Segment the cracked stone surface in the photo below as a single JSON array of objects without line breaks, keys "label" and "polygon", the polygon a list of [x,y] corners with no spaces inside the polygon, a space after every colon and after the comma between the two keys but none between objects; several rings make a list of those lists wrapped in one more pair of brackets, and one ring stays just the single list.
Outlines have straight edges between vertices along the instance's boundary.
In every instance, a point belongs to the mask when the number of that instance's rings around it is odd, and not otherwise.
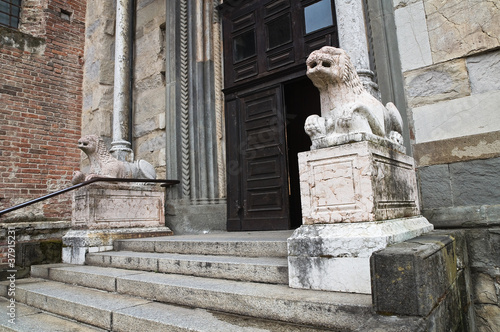
[{"label": "cracked stone surface", "polygon": [[446,62],[405,73],[405,86],[408,96],[408,102],[411,107],[415,107],[428,104],[432,104],[437,102],[464,97],[470,95],[471,91],[467,74],[466,64],[464,59],[458,59],[452,61]]},{"label": "cracked stone surface", "polygon": [[424,2],[425,11],[427,16],[427,24],[432,53],[433,62],[436,63],[470,54],[476,53],[500,46],[500,3],[496,0],[485,1],[483,0],[450,0],[446,1],[438,0],[429,0]]}]

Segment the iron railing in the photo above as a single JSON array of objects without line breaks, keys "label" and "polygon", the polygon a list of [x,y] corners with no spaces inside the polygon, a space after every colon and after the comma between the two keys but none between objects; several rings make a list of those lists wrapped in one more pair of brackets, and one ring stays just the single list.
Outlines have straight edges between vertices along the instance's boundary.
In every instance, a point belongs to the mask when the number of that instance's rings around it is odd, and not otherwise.
[{"label": "iron railing", "polygon": [[161,183],[161,187],[167,187],[175,185],[179,183],[179,180],[146,179],[126,178],[114,178],[96,177],[78,184],[72,186],[46,195],[23,203],[0,211],[0,217],[2,215],[16,210],[42,201],[59,195],[93,183],[98,182],[123,182],[134,183],[132,182],[141,183]]}]

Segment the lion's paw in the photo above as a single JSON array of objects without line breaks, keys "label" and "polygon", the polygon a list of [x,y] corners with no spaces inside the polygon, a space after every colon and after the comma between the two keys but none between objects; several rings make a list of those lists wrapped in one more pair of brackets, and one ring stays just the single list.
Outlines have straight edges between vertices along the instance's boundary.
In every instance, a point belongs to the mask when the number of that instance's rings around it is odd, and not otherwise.
[{"label": "lion's paw", "polygon": [[336,128],[340,129],[338,130],[348,131],[352,126],[352,117],[341,117],[336,120]]},{"label": "lion's paw", "polygon": [[85,174],[79,171],[74,171],[73,173],[73,177],[71,181],[73,185],[75,185],[85,181]]},{"label": "lion's paw", "polygon": [[392,141],[398,144],[402,145],[404,144],[404,140],[402,135],[398,132],[394,131],[391,131],[388,138]]},{"label": "lion's paw", "polygon": [[91,173],[92,174],[87,174],[85,178],[85,181],[88,181],[94,178],[100,177],[100,175],[99,174]]}]

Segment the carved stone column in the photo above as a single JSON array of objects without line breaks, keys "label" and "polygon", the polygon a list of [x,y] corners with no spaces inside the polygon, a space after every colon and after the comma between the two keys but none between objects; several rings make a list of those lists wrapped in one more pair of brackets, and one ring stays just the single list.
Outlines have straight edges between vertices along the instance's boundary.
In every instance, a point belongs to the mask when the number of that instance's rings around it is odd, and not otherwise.
[{"label": "carved stone column", "polygon": [[352,61],[365,88],[373,95],[380,99],[377,84],[373,81],[374,75],[370,66],[368,25],[367,25],[363,0],[335,0],[335,4],[340,48],[344,49],[350,56]]},{"label": "carved stone column", "polygon": [[134,159],[129,136],[130,127],[129,118],[130,120],[131,90],[131,56],[132,40],[131,31],[134,27],[132,26],[133,0],[118,0],[116,6],[115,60],[114,77],[113,123],[112,144],[111,153],[119,160],[124,160],[131,161]]},{"label": "carved stone column", "polygon": [[167,194],[169,201],[166,212],[166,223],[176,234],[187,233],[198,233],[225,230],[226,209],[225,198],[224,138],[222,100],[222,80],[220,43],[221,35],[217,6],[221,2],[217,0],[205,1],[167,0],[166,35],[166,75],[167,163],[167,178],[180,179],[181,183],[178,187],[168,189]]}]

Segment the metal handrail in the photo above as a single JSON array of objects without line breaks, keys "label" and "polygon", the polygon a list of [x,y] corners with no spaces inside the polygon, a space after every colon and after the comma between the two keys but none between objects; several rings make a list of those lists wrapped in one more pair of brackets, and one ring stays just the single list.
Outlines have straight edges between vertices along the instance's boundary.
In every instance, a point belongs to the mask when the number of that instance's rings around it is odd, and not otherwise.
[{"label": "metal handrail", "polygon": [[17,205],[0,211],[0,216],[7,213],[30,205],[59,195],[76,189],[90,184],[96,182],[129,182],[152,183],[161,183],[163,187],[167,187],[175,185],[181,182],[178,180],[146,179],[126,178],[114,178],[96,177],[91,179],[75,185],[46,195]]}]

